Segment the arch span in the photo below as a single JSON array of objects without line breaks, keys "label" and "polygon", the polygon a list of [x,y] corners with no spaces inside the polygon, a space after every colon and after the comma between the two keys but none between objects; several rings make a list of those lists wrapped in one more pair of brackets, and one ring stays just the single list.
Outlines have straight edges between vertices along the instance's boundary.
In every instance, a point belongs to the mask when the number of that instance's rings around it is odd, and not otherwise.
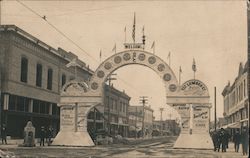
[{"label": "arch span", "polygon": [[100,65],[96,70],[90,80],[90,88],[88,93],[97,96],[103,96],[103,87],[107,78],[108,77],[116,70],[127,65],[136,64],[142,65],[147,67],[151,69],[157,73],[162,79],[166,89],[166,93],[167,95],[174,94],[177,92],[179,87],[178,82],[174,73],[171,69],[167,63],[157,56],[156,55],[149,52],[138,50],[128,50],[113,55],[101,63]]}]

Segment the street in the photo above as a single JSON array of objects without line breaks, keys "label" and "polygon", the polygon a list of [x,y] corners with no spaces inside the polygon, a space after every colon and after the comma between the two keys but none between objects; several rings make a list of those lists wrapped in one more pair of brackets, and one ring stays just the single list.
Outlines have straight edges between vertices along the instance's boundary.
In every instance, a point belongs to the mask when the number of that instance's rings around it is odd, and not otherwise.
[{"label": "street", "polygon": [[17,157],[86,157],[90,158],[99,157],[126,157],[130,158],[139,157],[176,157],[181,158],[185,157],[192,158],[190,157],[205,158],[203,157],[210,158],[214,158],[212,157],[218,158],[229,157],[242,158],[248,156],[242,156],[241,150],[239,153],[235,153],[233,149],[233,144],[231,143],[229,144],[229,148],[226,153],[216,152],[209,150],[185,149],[173,149],[173,144],[177,137],[166,137],[157,142],[153,142],[143,141],[136,145],[129,145],[115,144],[102,146],[88,147],[68,147],[50,146],[40,147],[40,146],[28,148],[26,147],[17,147],[17,145],[0,145],[1,150],[9,152],[13,152]]}]

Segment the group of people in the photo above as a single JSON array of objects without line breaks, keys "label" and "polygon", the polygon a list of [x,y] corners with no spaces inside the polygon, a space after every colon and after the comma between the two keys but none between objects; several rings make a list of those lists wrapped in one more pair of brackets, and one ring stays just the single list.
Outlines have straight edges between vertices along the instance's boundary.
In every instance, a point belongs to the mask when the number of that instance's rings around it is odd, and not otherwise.
[{"label": "group of people", "polygon": [[218,151],[219,152],[221,148],[222,150],[220,151],[225,152],[226,152],[230,140],[233,140],[234,144],[235,152],[239,152],[240,143],[241,145],[242,143],[242,147],[243,155],[247,155],[248,147],[248,132],[246,128],[243,128],[241,134],[239,130],[240,129],[236,129],[235,133],[232,135],[230,135],[228,131],[222,128],[219,130],[211,132],[211,136],[213,141],[214,147],[214,151]]},{"label": "group of people", "polygon": [[44,146],[45,139],[48,144],[48,147],[51,143],[51,139],[53,135],[53,131],[52,127],[50,127],[46,130],[44,127],[44,126],[41,127],[40,136],[40,146]]},{"label": "group of people", "polygon": [[224,130],[226,129],[221,128],[221,129],[217,131],[213,131],[211,134],[214,146],[214,151],[218,151],[219,153],[220,149],[222,149],[222,152],[226,152],[226,150],[228,147],[229,140],[231,136],[228,131]]},{"label": "group of people", "polygon": [[247,129],[245,128],[243,128],[241,134],[238,129],[236,131],[234,135],[233,136],[233,140],[234,144],[235,152],[239,152],[240,144],[242,144],[242,147],[243,155],[247,155],[248,151],[249,139],[249,133]]}]

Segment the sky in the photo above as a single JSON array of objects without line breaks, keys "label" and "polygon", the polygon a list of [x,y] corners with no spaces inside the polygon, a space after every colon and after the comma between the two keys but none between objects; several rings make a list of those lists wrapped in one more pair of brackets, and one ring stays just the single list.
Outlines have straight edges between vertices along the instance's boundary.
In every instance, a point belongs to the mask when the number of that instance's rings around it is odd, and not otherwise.
[{"label": "sky", "polygon": [[[197,1],[193,0],[165,1],[104,1],[53,1],[14,1],[3,0],[1,4],[1,24],[14,24],[39,39],[55,48],[61,47],[66,50],[74,53],[94,70],[99,66],[100,62],[99,54],[102,49],[102,61],[115,53],[111,51],[116,43],[117,52],[124,51],[123,45],[125,37],[124,28],[126,27],[126,36],[127,42],[132,42],[132,30],[134,11],[136,14],[136,41],[141,43],[142,27],[145,26],[146,44],[146,51],[152,52],[151,45],[155,40],[155,54],[164,60],[169,64],[168,55],[171,51],[170,66],[178,78],[179,74],[179,67],[182,67],[181,83],[193,78],[192,63],[195,58],[197,68],[196,77],[207,85],[209,92],[212,105],[211,120],[214,120],[214,87],[217,86],[217,117],[223,117],[223,98],[221,93],[228,82],[233,83],[237,75],[240,62],[244,64],[247,60],[247,29],[246,2],[243,0],[234,1],[216,0]],[[124,90],[131,98],[130,105],[139,105],[139,96],[148,96],[149,100],[149,104],[154,111],[154,115],[156,119],[160,119],[160,107],[164,108],[163,115],[163,119],[179,117],[176,111],[166,104],[165,90],[162,81],[158,75],[149,68],[137,65],[129,65],[116,70],[117,80],[111,82],[118,90]],[[80,49],[52,27],[49,23],[54,26],[78,45]],[[46,16],[46,21],[40,17]]]}]

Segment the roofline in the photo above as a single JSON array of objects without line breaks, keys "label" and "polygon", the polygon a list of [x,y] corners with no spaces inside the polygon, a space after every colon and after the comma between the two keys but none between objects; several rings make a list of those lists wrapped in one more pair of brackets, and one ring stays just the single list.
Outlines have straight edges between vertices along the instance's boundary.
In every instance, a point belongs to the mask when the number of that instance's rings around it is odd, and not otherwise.
[{"label": "roofline", "polygon": [[[60,57],[61,57],[69,62],[71,61],[71,59],[63,57],[59,52],[58,50],[60,47],[57,49],[56,49],[42,41],[25,31],[15,25],[0,25],[0,32],[5,31],[13,31],[17,33],[23,37],[24,37],[32,42],[33,42],[46,50]],[[94,74],[94,71],[85,66],[77,66],[80,68],[86,71],[92,75]],[[78,59],[79,61],[84,63],[83,61]],[[76,55],[73,53],[72,53],[72,54]]]}]

